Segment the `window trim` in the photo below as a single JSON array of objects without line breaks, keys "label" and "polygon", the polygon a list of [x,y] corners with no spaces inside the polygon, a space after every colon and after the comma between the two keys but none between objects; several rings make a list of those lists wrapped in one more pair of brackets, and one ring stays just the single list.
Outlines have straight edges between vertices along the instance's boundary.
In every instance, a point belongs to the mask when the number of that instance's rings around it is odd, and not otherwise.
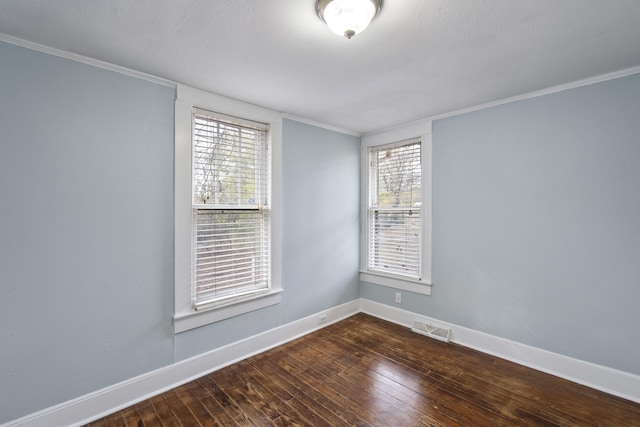
[{"label": "window trim", "polygon": [[[432,122],[427,120],[377,133],[363,136],[361,146],[361,248],[360,271],[360,281],[427,295],[431,294],[432,279],[431,274],[432,220]],[[376,148],[394,145],[410,139],[421,139],[422,187],[421,226],[422,230],[421,253],[421,279],[413,279],[409,277],[378,271],[368,270],[369,226],[368,222],[370,166],[369,159],[370,151]]]},{"label": "window trim", "polygon": [[[175,104],[174,215],[174,257],[175,261],[174,282],[174,333],[178,333],[280,303],[282,290],[281,280],[282,221],[282,118],[280,113],[183,85],[178,84]],[[192,114],[195,109],[202,109],[257,122],[268,124],[270,129],[271,159],[271,284],[270,290],[252,297],[204,310],[195,311],[191,305],[192,206]]]}]

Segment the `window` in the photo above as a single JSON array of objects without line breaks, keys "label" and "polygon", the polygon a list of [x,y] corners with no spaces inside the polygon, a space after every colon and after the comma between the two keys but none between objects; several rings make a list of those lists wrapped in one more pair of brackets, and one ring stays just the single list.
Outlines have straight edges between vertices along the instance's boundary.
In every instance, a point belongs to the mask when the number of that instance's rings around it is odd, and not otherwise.
[{"label": "window", "polygon": [[414,279],[421,279],[421,206],[422,202],[421,179],[421,140],[414,140],[397,145],[375,148],[370,151],[370,166],[368,224],[369,231],[368,270],[407,276]]},{"label": "window", "polygon": [[431,288],[431,121],[424,121],[362,137],[362,219],[361,281],[429,295]]},{"label": "window", "polygon": [[245,313],[278,304],[281,300],[281,248],[282,224],[281,201],[282,118],[279,113],[178,84],[175,112],[175,231],[174,239],[175,267],[174,332],[178,333]]},{"label": "window", "polygon": [[192,169],[193,195],[193,254],[192,300],[193,308],[197,310],[227,303],[263,292],[270,287],[269,249],[270,245],[269,192],[270,184],[268,130],[267,125],[196,110],[193,114],[193,165]]}]

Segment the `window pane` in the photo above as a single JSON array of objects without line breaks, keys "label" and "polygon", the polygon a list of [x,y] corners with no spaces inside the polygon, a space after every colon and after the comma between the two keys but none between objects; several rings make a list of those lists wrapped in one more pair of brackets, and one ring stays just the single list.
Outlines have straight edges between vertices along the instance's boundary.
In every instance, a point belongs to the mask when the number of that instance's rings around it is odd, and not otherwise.
[{"label": "window pane", "polygon": [[254,205],[266,205],[268,192],[267,159],[267,129],[255,129],[225,122],[202,116],[195,116],[193,134],[193,187],[195,204],[213,204],[247,206]]},{"label": "window pane", "polygon": [[371,210],[369,216],[370,228],[369,269],[384,271],[417,277],[420,275],[420,229],[421,225],[419,208],[412,210],[392,210],[388,211],[378,210]]},{"label": "window pane", "polygon": [[419,206],[421,202],[421,168],[420,143],[412,143],[412,144],[380,150],[376,151],[374,164],[377,168],[376,174],[377,178],[376,186],[377,190],[376,198],[378,207],[402,207],[406,208]]},{"label": "window pane", "polygon": [[195,225],[195,274],[194,299],[196,305],[215,301],[226,300],[233,296],[240,296],[267,289],[269,284],[268,219],[268,212],[256,210],[251,211],[237,210],[207,210],[195,209],[194,213]]},{"label": "window pane", "polygon": [[268,193],[269,187],[268,126],[241,119],[215,115],[209,116],[207,112],[196,110],[193,116],[193,170],[194,236],[192,284],[192,301],[195,308],[214,306],[238,300],[269,289],[270,283]]},{"label": "window pane", "polygon": [[368,270],[406,275],[415,278],[420,278],[421,270],[421,227],[420,212],[422,199],[421,176],[421,141],[414,140],[407,143],[374,149],[371,153],[369,217],[368,221],[369,235]]}]

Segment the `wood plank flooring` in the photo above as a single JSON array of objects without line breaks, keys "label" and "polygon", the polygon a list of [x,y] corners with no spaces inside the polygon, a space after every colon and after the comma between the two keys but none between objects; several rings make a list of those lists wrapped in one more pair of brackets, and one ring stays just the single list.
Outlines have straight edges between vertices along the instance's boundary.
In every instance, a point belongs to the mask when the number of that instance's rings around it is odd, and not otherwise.
[{"label": "wood plank flooring", "polygon": [[416,334],[405,328],[364,314],[359,314],[321,330],[203,377],[182,386],[91,423],[91,427],[108,426],[360,426],[640,426],[640,405],[595,390],[454,344],[447,344]]}]

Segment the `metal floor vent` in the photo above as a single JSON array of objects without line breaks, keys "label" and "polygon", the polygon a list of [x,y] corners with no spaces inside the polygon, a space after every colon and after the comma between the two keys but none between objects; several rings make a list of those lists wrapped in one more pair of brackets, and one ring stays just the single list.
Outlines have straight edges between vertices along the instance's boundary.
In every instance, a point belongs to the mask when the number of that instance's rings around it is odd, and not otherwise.
[{"label": "metal floor vent", "polygon": [[445,342],[450,342],[451,329],[440,327],[434,326],[427,323],[418,319],[414,319],[411,330],[414,332]]}]

